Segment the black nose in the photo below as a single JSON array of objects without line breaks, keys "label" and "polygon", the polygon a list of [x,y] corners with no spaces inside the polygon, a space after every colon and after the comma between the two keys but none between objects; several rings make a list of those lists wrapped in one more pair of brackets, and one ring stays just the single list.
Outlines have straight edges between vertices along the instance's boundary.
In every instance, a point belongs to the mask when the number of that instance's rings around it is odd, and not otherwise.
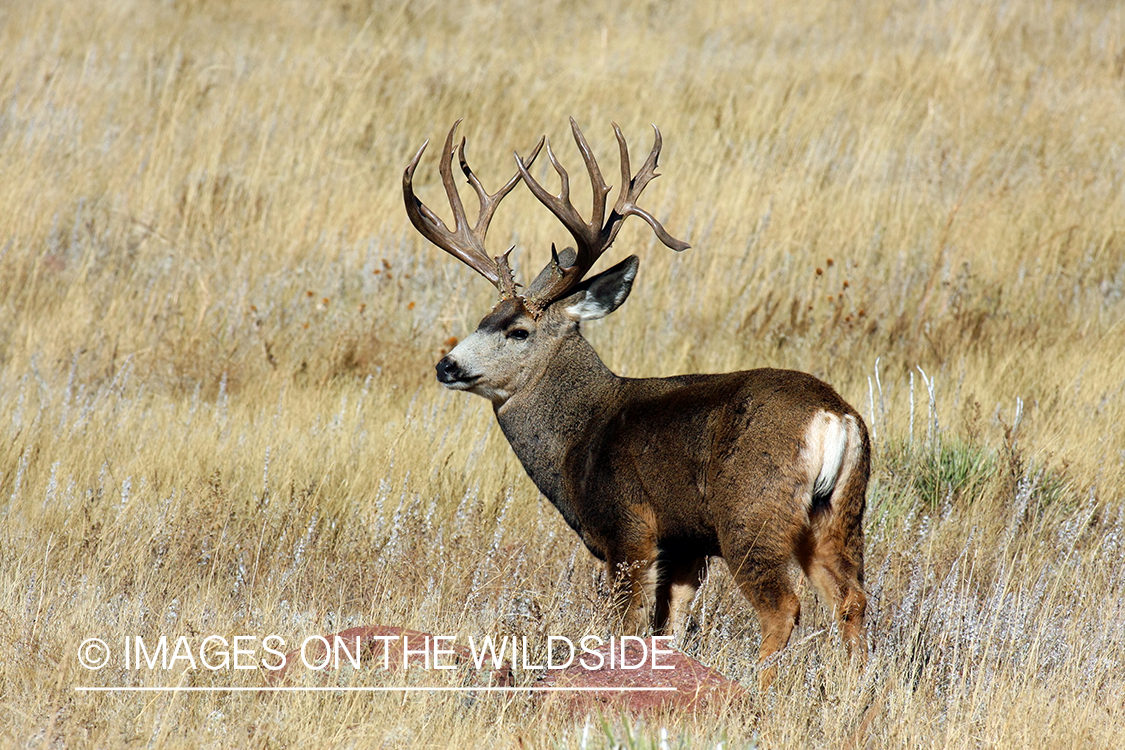
[{"label": "black nose", "polygon": [[436,366],[437,379],[443,383],[450,383],[462,379],[462,374],[459,366],[451,357],[447,356],[439,361]]}]

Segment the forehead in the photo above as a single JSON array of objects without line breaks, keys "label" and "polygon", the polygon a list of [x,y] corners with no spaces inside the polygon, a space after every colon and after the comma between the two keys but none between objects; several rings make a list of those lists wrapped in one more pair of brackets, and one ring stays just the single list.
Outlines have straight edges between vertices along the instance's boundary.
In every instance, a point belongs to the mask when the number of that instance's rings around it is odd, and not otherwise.
[{"label": "forehead", "polygon": [[478,325],[478,330],[486,332],[497,332],[505,330],[514,324],[517,320],[531,318],[529,313],[520,298],[502,300]]}]

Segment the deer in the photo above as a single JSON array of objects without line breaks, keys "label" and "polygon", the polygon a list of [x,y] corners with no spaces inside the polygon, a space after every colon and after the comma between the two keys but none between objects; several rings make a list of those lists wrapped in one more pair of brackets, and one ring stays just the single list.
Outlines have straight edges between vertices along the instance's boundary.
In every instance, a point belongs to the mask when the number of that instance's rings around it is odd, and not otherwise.
[{"label": "deer", "polygon": [[[490,195],[466,161],[464,138],[453,148],[459,119],[449,131],[439,161],[439,174],[455,220],[451,228],[415,196],[412,179],[429,141],[423,144],[404,171],[402,185],[408,219],[423,237],[477,272],[496,287],[500,299],[474,330],[436,364],[437,379],[444,387],[489,399],[500,428],[533,483],[614,577],[613,611],[623,631],[682,634],[687,610],[706,575],[709,557],[721,557],[760,621],[759,684],[764,692],[777,676],[776,652],[784,648],[800,618],[799,569],[835,615],[848,651],[866,658],[863,519],[870,468],[870,444],[865,421],[830,385],[805,372],[766,368],[727,373],[648,378],[620,377],[612,372],[582,335],[582,324],[614,313],[630,295],[640,262],[635,254],[587,279],[588,272],[613,243],[625,219],[634,215],[647,223],[663,245],[680,252],[690,245],[671,236],[654,216],[636,203],[655,176],[663,138],[654,124],[654,146],[638,172],[632,174],[626,138],[613,122],[620,158],[621,184],[615,206],[606,212],[609,187],[578,124],[571,118],[571,131],[590,178],[594,198],[590,220],[583,219],[570,200],[569,176],[544,136],[524,160],[515,152],[516,174]],[[520,181],[564,226],[576,243],[560,252],[552,244],[550,261],[526,288],[516,282],[507,252],[492,257],[485,249],[485,237],[497,206]],[[557,196],[543,187],[528,170],[543,147],[562,185]],[[470,224],[453,175],[453,152],[480,205],[478,219]]]}]

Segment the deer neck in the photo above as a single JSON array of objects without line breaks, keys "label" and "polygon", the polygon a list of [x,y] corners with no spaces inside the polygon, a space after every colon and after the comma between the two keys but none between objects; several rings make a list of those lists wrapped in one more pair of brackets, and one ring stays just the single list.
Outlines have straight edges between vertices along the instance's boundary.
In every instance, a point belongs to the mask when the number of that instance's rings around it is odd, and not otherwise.
[{"label": "deer neck", "polygon": [[609,370],[591,346],[579,334],[566,338],[538,375],[495,410],[501,428],[523,466],[538,488],[560,511],[573,528],[578,528],[573,506],[576,496],[583,492],[583,472],[577,469],[586,464],[585,454],[598,442],[596,435],[608,419],[621,386],[621,379]]}]

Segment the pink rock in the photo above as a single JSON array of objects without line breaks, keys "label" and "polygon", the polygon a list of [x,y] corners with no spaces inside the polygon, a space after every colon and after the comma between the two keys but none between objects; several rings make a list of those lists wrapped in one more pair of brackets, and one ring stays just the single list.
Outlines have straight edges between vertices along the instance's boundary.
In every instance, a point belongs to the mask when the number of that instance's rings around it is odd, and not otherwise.
[{"label": "pink rock", "polygon": [[[728,679],[715,670],[675,649],[661,655],[656,664],[671,669],[654,669],[652,658],[645,659],[645,645],[634,640],[612,644],[618,657],[611,669],[608,644],[593,650],[602,656],[602,664],[598,667],[596,657],[588,657],[585,664],[599,668],[589,669],[578,662],[562,670],[549,672],[538,685],[543,687],[580,688],[585,690],[570,692],[551,692],[545,702],[560,704],[576,714],[588,713],[596,710],[640,712],[675,709],[717,713],[731,703],[745,698],[749,693],[738,683]],[[620,657],[623,651],[625,664],[630,666],[646,662],[644,667],[632,669],[621,668]],[[619,688],[635,688],[627,691]]]}]

